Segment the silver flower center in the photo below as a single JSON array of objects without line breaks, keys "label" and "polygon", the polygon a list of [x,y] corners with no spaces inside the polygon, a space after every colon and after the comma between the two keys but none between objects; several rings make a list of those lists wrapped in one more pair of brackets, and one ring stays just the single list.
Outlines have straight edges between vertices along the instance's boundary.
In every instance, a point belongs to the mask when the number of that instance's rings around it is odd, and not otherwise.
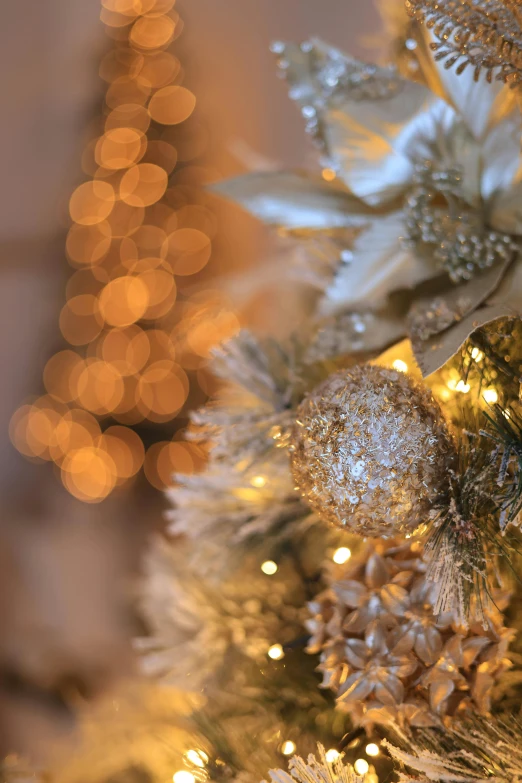
[{"label": "silver flower center", "polygon": [[453,282],[471,279],[476,273],[490,267],[498,261],[506,263],[517,249],[517,244],[510,235],[490,230],[484,222],[483,216],[464,201],[462,194],[462,170],[458,167],[443,169],[437,167],[429,160],[417,165],[413,187],[405,202],[405,244],[419,251],[426,246],[432,246],[434,257],[440,268],[447,272]]}]

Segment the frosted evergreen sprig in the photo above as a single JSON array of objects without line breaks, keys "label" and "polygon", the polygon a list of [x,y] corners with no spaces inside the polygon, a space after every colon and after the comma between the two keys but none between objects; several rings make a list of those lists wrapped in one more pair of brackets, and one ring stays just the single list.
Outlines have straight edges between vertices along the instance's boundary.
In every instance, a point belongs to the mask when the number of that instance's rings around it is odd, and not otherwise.
[{"label": "frosted evergreen sprig", "polygon": [[399,747],[384,739],[383,743],[391,755],[401,766],[412,770],[414,774],[400,773],[400,783],[427,783],[431,781],[442,783],[518,783],[522,778],[522,724],[515,718],[493,720],[476,716],[472,720],[454,724],[449,730],[421,730],[413,736],[404,734],[396,729]]},{"label": "frosted evergreen sprig", "polygon": [[318,783],[363,783],[364,778],[356,774],[351,766],[344,763],[341,756],[337,757],[333,762],[327,761],[324,747],[319,744],[318,749],[319,761],[314,755],[310,754],[306,761],[298,756],[292,757],[289,763],[289,773],[280,769],[270,770],[270,778],[272,783]]},{"label": "frosted evergreen sprig", "polygon": [[281,343],[271,338],[259,338],[245,330],[214,353],[212,369],[217,376],[228,383],[216,399],[191,415],[191,419],[196,428],[188,435],[193,439],[209,441],[211,445],[211,461],[222,461],[241,470],[249,469],[261,460],[269,459],[274,447],[285,445],[288,432],[292,424],[295,409],[308,390],[326,378],[335,368],[333,361],[315,361],[306,356],[304,342],[295,335]]},{"label": "frosted evergreen sprig", "polygon": [[490,412],[486,411],[485,415],[489,426],[480,432],[494,444],[494,449],[492,457],[494,465],[497,469],[496,483],[498,487],[496,498],[499,507],[500,515],[499,521],[503,533],[509,524],[517,524],[518,518],[522,509],[522,418],[519,412],[512,407],[505,411],[500,405],[495,405]]},{"label": "frosted evergreen sprig", "polygon": [[502,555],[507,557],[507,552],[498,535],[498,509],[494,499],[494,473],[490,456],[482,438],[472,433],[463,432],[458,445],[458,463],[455,469],[450,470],[450,489],[447,496],[442,497],[434,509],[432,522],[426,542],[425,551],[428,562],[428,577],[435,585],[435,613],[455,612],[459,623],[465,626],[476,620],[486,626],[488,613],[492,605],[490,580],[495,559]]}]

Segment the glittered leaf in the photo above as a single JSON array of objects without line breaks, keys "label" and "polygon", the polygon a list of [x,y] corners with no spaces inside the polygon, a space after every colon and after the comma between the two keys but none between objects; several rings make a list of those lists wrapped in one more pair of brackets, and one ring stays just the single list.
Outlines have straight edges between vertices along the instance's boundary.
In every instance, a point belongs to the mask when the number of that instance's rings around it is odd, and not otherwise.
[{"label": "glittered leaf", "polygon": [[402,288],[410,288],[437,275],[436,267],[412,249],[405,248],[401,239],[404,233],[403,216],[402,212],[394,212],[386,216],[375,218],[369,227],[358,235],[353,243],[351,260],[340,267],[321,304],[321,312],[325,315],[334,314],[352,308],[356,305],[366,308],[371,307],[377,309],[384,306],[389,294]]},{"label": "glittered leaf", "polygon": [[444,331],[473,311],[493,293],[500,283],[512,259],[497,263],[489,269],[482,272],[467,282],[462,282],[449,288],[443,293],[434,298],[427,298],[416,300],[410,312],[408,319],[412,340],[425,340]]},{"label": "glittered leaf", "polygon": [[405,315],[388,301],[382,309],[374,311],[364,310],[344,313],[320,321],[319,328],[315,333],[307,351],[307,357],[311,360],[322,358],[338,357],[355,353],[369,353],[380,352],[390,345],[401,339],[406,333]]},{"label": "glittered leaf", "polygon": [[286,228],[296,228],[323,229],[337,227],[359,227],[367,224],[373,214],[371,209],[341,186],[335,183],[330,183],[319,177],[293,172],[262,172],[248,174],[213,184],[210,190],[237,203],[265,223]]},{"label": "glittered leaf", "polygon": [[436,127],[427,120],[431,106],[444,106],[443,102],[422,85],[404,80],[398,80],[387,96],[376,99],[358,100],[344,100],[323,114],[324,130],[328,152],[332,160],[332,165],[352,192],[370,204],[383,204],[397,197],[410,181],[414,168],[410,146],[413,139],[423,138],[427,144]]},{"label": "glittered leaf", "polygon": [[440,368],[454,356],[470,335],[477,329],[486,324],[501,318],[519,316],[522,312],[522,262],[518,258],[506,273],[496,292],[488,299],[485,305],[470,313],[450,328],[441,333],[426,340],[412,339],[412,347],[417,361],[424,377],[428,376]]}]

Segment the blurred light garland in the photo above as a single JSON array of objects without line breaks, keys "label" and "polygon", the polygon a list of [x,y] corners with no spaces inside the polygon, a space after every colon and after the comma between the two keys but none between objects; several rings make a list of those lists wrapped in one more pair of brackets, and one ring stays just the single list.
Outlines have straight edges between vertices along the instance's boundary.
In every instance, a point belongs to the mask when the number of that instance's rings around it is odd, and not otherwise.
[{"label": "blurred light garland", "polygon": [[10,436],[17,449],[28,457],[56,463],[67,491],[83,501],[97,503],[144,468],[148,480],[159,489],[168,484],[173,472],[191,472],[203,456],[197,446],[166,437],[163,425],[178,416],[195,384],[207,392],[209,380],[204,369],[211,345],[234,334],[240,325],[219,291],[202,289],[200,276],[197,293],[189,292],[187,278],[201,272],[208,263],[217,226],[203,186],[210,174],[200,163],[207,147],[207,130],[197,119],[195,95],[185,87],[183,66],[170,49],[184,27],[172,0],[102,0],[101,19],[113,43],[101,63],[100,76],[107,84],[104,110],[97,132],[84,151],[81,166],[90,179],[75,189],[68,204],[72,223],[66,240],[67,259],[76,270],[67,283],[65,304],[59,318],[60,329],[70,348],[59,351],[46,362],[43,377],[46,394],[19,408],[11,419]]}]

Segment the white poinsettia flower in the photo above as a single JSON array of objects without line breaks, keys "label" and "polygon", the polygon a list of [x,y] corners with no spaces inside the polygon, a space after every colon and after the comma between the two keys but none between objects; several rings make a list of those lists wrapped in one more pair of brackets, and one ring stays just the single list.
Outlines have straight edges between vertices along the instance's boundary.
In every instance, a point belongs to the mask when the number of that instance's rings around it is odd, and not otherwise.
[{"label": "white poinsettia flower", "polygon": [[[472,69],[459,75],[430,61],[422,83],[406,80],[393,69],[363,64],[320,42],[312,41],[300,46],[277,44],[275,48],[290,86],[290,95],[297,101],[324,156],[323,178],[300,173],[268,173],[248,175],[217,185],[216,190],[238,202],[262,220],[306,241],[326,238],[340,251],[337,272],[327,286],[319,311],[325,316],[386,308],[392,294],[401,297],[405,332],[409,331],[422,369],[427,374],[448,360],[475,327],[501,315],[517,315],[522,307],[522,292],[515,269],[519,263],[518,237],[522,234],[522,161],[520,153],[522,115],[510,89],[496,81],[474,80]],[[510,265],[510,286],[500,285]],[[488,301],[498,287],[497,300]]]}]

